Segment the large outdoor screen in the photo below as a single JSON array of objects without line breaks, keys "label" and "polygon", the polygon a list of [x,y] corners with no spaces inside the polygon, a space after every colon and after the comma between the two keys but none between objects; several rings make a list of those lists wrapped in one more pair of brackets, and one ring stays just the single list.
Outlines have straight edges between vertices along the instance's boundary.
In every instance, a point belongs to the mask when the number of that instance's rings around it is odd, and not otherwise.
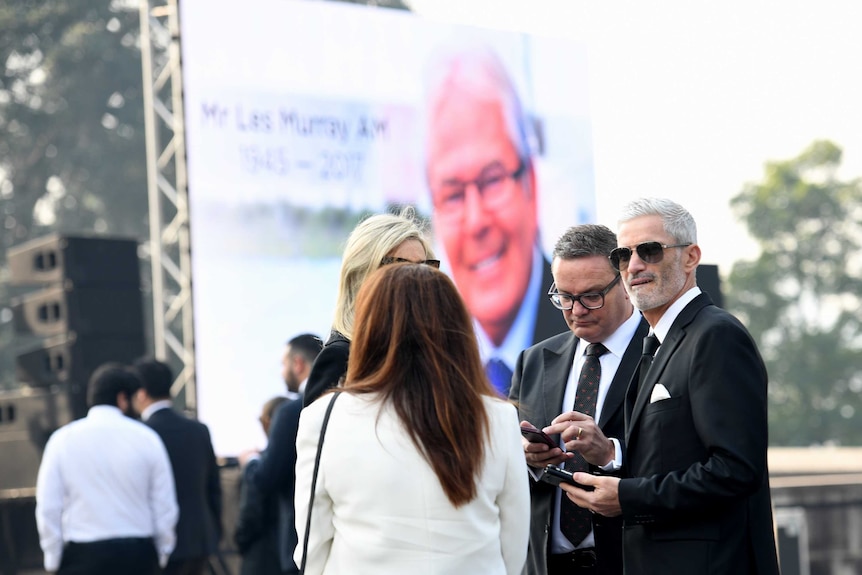
[{"label": "large outdoor screen", "polygon": [[[191,223],[198,417],[210,427],[217,453],[230,456],[265,443],[257,419],[264,401],[285,391],[279,362],[284,343],[294,335],[310,331],[326,339],[330,330],[344,240],[365,215],[409,204],[432,223],[429,228],[443,271],[452,276],[475,317],[483,356],[499,355],[507,360],[537,338],[566,328],[547,300],[549,255],[555,241],[568,226],[596,219],[586,50],[569,41],[431,22],[406,12],[333,3],[290,0],[250,0],[240,3],[182,0],[181,35]],[[523,294],[524,307],[513,307],[509,331],[485,330],[483,321],[511,307],[512,294]]]}]

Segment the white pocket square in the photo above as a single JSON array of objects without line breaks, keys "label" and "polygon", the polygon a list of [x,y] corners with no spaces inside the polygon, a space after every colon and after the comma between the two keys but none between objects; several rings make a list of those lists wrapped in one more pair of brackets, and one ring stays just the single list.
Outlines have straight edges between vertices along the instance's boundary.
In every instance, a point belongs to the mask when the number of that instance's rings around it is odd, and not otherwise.
[{"label": "white pocket square", "polygon": [[670,399],[671,396],[665,386],[658,382],[653,388],[650,398],[650,403],[654,403],[663,400]]}]

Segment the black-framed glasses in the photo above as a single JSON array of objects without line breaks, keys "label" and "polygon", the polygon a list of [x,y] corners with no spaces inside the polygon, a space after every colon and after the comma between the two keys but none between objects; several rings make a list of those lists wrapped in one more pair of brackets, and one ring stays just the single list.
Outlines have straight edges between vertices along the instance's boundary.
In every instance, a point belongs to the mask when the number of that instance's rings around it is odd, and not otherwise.
[{"label": "black-framed glasses", "polygon": [[633,252],[634,251],[643,262],[649,264],[654,264],[662,261],[665,249],[686,247],[692,245],[691,243],[684,243],[668,245],[655,241],[649,241],[634,246],[634,250],[629,247],[618,247],[611,251],[608,257],[613,267],[617,270],[627,266]]},{"label": "black-framed glasses", "polygon": [[554,281],[551,286],[547,294],[552,304],[557,308],[565,311],[573,309],[575,300],[585,308],[590,310],[594,310],[602,308],[605,302],[605,296],[620,280],[621,276],[618,273],[613,280],[604,288],[598,292],[590,292],[579,294],[570,294],[556,291],[556,285]]},{"label": "black-framed glasses", "polygon": [[475,186],[484,207],[490,210],[500,209],[508,203],[513,187],[506,185],[511,181],[516,181],[522,177],[526,171],[527,162],[521,158],[517,167],[513,170],[508,170],[502,163],[495,161],[484,168],[476,179],[468,181],[453,179],[444,180],[434,191],[434,201],[437,212],[441,215],[451,217],[462,215],[466,202],[468,187]]},{"label": "black-framed glasses", "polygon": [[386,256],[381,260],[380,265],[383,266],[388,265],[394,263],[403,263],[422,264],[427,265],[434,268],[439,269],[441,264],[440,260],[433,259],[429,259],[422,261],[414,262],[414,261],[398,257]]}]

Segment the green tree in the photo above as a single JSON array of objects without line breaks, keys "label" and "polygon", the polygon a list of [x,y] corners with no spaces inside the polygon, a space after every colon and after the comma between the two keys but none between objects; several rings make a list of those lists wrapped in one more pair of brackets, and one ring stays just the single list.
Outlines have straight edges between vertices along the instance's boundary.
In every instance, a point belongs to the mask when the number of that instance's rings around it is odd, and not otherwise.
[{"label": "green tree", "polygon": [[11,0],[0,5],[0,136],[0,344],[0,387],[14,380],[11,364],[22,343],[11,330],[9,300],[17,292],[9,286],[5,268],[6,250],[11,246],[52,232],[110,234],[142,239],[146,237],[147,201],[138,10],[136,1],[93,2],[81,0],[64,2]]},{"label": "green tree", "polygon": [[731,200],[731,207],[760,245],[759,258],[734,264],[728,283],[728,307],[741,317],[760,346],[770,375],[770,444],[795,447],[816,444],[862,445],[862,315],[862,255],[859,250],[862,235],[862,180],[843,181],[837,177],[843,151],[831,141],[815,141],[797,157],[785,161],[767,162],[762,182],[749,184]]}]

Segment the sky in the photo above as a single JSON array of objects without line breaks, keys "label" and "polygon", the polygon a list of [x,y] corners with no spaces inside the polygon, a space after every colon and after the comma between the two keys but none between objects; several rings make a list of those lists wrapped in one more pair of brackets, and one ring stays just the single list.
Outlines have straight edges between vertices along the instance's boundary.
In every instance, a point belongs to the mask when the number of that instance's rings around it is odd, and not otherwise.
[{"label": "sky", "polygon": [[586,44],[588,51],[590,106],[592,110],[598,221],[615,229],[618,210],[623,203],[641,196],[667,196],[689,209],[697,221],[704,263],[716,263],[725,278],[735,260],[756,258],[758,247],[732,213],[729,202],[746,184],[761,181],[765,162],[794,158],[816,139],[830,139],[845,151],[840,178],[862,177],[862,33],[862,3],[847,1],[723,1],[663,0],[659,2],[592,2],[569,0],[407,0],[416,13],[430,19],[565,38]]}]

